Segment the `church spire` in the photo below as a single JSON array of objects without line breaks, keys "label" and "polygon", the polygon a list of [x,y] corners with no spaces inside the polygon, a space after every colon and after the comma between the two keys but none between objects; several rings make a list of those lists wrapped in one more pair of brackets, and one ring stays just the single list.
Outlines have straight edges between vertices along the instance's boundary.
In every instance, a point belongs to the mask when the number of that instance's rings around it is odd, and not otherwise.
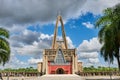
[{"label": "church spire", "polygon": [[[65,33],[64,26],[62,18],[63,17],[59,15],[61,14],[59,14],[56,21],[56,26],[55,27],[53,40],[52,45],[52,49],[54,49],[58,48],[59,43],[57,42],[60,42],[61,45],[61,42],[62,42],[62,47],[64,47],[64,49],[68,49],[68,47]],[[61,28],[62,32],[62,36],[63,40],[64,41],[56,41],[57,34],[58,30],[58,23],[60,20],[61,26],[62,30]]]}]

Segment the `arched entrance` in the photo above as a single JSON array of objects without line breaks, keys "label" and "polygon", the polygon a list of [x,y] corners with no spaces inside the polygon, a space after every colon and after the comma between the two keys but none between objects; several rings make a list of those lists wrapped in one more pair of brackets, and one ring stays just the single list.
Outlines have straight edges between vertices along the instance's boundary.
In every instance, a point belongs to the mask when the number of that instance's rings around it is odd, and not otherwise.
[{"label": "arched entrance", "polygon": [[64,74],[64,70],[62,68],[58,68],[56,71],[56,74]]}]

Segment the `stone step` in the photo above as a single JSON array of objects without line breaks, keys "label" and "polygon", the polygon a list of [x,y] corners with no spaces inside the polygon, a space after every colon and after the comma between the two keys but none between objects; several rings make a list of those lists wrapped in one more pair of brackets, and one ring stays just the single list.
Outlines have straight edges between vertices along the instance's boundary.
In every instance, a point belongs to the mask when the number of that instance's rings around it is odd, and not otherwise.
[{"label": "stone step", "polygon": [[41,80],[83,80],[85,79],[81,79],[83,78],[79,76],[74,74],[58,74],[52,75],[53,74],[49,75],[44,75],[39,78]]}]

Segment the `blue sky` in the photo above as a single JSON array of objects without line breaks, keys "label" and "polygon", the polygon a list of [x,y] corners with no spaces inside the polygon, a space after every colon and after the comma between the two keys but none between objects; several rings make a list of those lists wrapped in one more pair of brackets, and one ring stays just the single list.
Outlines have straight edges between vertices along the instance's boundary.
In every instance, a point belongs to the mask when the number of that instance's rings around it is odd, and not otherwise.
[{"label": "blue sky", "polygon": [[[89,66],[93,65],[97,67],[98,66],[108,66],[108,63],[104,62],[103,58],[101,58],[99,51],[100,51],[101,45],[99,42],[97,37],[99,29],[95,29],[95,24],[96,20],[102,16],[102,11],[108,7],[112,7],[120,2],[119,0],[70,0],[65,0],[67,1],[61,0],[21,0],[15,0],[17,1],[11,0],[4,0],[6,1],[0,0],[0,27],[7,28],[10,32],[10,38],[9,40],[11,48],[11,57],[9,62],[4,66],[0,65],[0,68],[13,68],[28,67],[32,66],[36,68],[37,66],[37,62],[43,61],[42,60],[42,53],[45,48],[51,48],[51,46],[54,30],[55,24],[59,10],[64,22],[64,25],[67,38],[69,48],[76,48],[77,50],[78,60],[83,62],[83,66]],[[58,30],[58,38],[61,38],[61,27],[59,27]],[[116,59],[113,64],[110,66],[117,67],[117,64]]]}]

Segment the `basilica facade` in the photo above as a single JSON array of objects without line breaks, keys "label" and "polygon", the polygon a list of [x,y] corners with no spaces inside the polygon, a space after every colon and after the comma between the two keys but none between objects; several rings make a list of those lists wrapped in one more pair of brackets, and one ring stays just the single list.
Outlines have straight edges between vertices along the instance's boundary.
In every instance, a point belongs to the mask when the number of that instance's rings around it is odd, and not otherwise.
[{"label": "basilica facade", "polygon": [[[66,34],[65,33],[63,21],[61,16],[60,15],[57,17],[56,24],[54,32],[54,36],[53,38],[52,47],[49,49],[44,49],[43,54],[43,62],[39,62],[38,65],[38,71],[42,73],[49,74],[74,74],[78,72],[82,72],[82,62],[78,62],[76,51],[76,49],[69,49],[68,46],[66,38]],[[58,24],[59,21],[61,24],[62,40],[57,40]]]}]

